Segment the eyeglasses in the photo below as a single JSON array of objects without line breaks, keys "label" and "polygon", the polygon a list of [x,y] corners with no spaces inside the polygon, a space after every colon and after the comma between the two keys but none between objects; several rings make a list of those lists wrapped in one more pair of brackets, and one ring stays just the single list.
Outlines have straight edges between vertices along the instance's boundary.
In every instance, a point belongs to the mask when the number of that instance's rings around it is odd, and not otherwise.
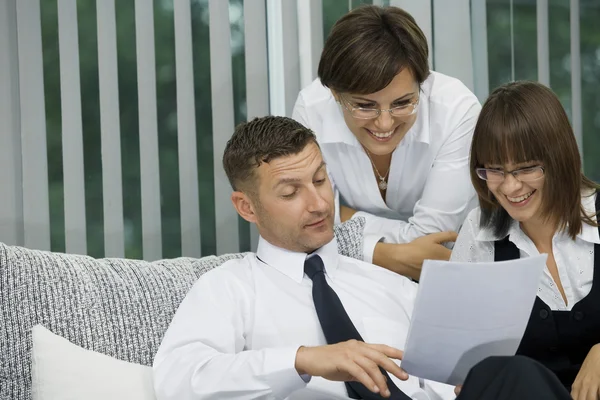
[{"label": "eyeglasses", "polygon": [[420,99],[420,95],[415,101],[396,107],[389,109],[365,108],[359,107],[355,107],[347,100],[340,96],[342,106],[348,111],[349,111],[354,118],[361,119],[373,119],[377,118],[385,111],[389,112],[392,117],[405,117],[415,113]]},{"label": "eyeglasses", "polygon": [[497,169],[481,168],[476,168],[476,172],[479,178],[486,181],[494,183],[499,183],[504,181],[506,174],[512,174],[519,182],[530,182],[543,178],[545,173],[543,166],[533,166],[509,171],[505,171]]}]

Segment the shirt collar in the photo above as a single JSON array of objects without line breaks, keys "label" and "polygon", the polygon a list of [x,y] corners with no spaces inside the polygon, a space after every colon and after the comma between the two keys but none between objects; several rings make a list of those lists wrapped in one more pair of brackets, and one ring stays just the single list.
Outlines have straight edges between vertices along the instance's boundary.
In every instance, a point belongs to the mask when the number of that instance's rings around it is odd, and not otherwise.
[{"label": "shirt collar", "polygon": [[[582,230],[576,237],[580,239],[595,244],[600,244],[600,237],[598,228],[590,225],[584,222],[582,226]],[[593,215],[596,213],[595,206],[595,201],[596,195],[591,195],[582,193],[582,205],[585,212],[589,215]],[[486,228],[481,228],[475,238],[477,241],[494,241],[503,239],[505,237],[500,237],[494,233],[492,229]],[[518,235],[524,234],[521,229],[519,223],[512,219],[508,232],[509,239]],[[592,220],[596,220],[595,216]]]},{"label": "shirt collar", "polygon": [[510,238],[510,236],[518,234],[521,230],[517,221],[511,219],[510,227],[509,227],[507,235],[501,237],[494,232],[492,228],[480,228],[479,233],[475,236],[475,240],[482,241],[495,241],[503,239],[507,236]]},{"label": "shirt collar", "polygon": [[298,283],[302,281],[304,274],[304,263],[307,256],[318,255],[322,258],[325,268],[326,274],[332,279],[337,271],[339,258],[337,247],[337,242],[335,237],[328,243],[309,255],[306,253],[290,251],[273,245],[260,236],[256,254],[259,260],[282,273]]},{"label": "shirt collar", "polygon": [[[320,143],[343,143],[357,147],[362,147],[360,143],[348,127],[344,119],[342,107],[334,98],[330,90],[326,88],[328,95],[327,99],[322,106],[320,113],[323,119],[323,128],[320,134]],[[430,77],[421,86],[419,104],[417,107],[417,117],[415,122],[402,140],[405,141],[415,141],[430,144],[429,109],[429,99],[431,87]]]}]

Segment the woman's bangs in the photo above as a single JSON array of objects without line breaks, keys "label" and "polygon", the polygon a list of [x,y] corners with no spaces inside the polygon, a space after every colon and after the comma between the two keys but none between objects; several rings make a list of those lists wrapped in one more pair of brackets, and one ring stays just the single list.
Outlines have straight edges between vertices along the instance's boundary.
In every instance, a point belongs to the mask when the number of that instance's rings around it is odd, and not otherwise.
[{"label": "woman's bangs", "polygon": [[493,107],[481,111],[485,113],[481,115],[475,130],[474,153],[477,166],[482,167],[486,165],[502,166],[508,164],[521,164],[533,161],[544,161],[544,153],[543,145],[536,136],[535,130],[518,109],[510,109],[504,106],[501,112]]}]

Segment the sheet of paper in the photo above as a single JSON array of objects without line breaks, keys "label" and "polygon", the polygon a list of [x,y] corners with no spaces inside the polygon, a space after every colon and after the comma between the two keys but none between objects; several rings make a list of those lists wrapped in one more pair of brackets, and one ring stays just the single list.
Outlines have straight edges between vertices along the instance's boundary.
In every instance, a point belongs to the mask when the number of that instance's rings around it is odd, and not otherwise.
[{"label": "sheet of paper", "polygon": [[544,255],[500,262],[478,263],[463,263],[426,260],[424,264],[401,365],[410,375],[454,385],[463,383],[469,370],[480,361],[492,355],[514,355],[524,333],[537,293],[538,284],[548,255]]}]

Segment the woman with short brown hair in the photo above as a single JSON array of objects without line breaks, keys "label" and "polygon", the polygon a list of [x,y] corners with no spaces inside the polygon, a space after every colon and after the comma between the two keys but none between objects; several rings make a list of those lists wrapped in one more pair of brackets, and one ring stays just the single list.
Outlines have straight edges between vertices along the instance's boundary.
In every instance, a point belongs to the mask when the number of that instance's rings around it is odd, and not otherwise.
[{"label": "woman with short brown hair", "polygon": [[[539,285],[536,301],[518,353],[537,359],[555,373],[576,399],[598,398],[600,391],[600,284],[600,237],[596,216],[600,207],[599,186],[583,174],[578,146],[566,113],[555,94],[539,82],[512,82],[495,90],[484,104],[474,131],[470,162],[471,179],[478,195],[480,207],[472,211],[464,224],[452,253],[451,260],[472,262],[501,261],[548,253],[547,264]],[[594,397],[585,397],[592,392]]]},{"label": "woman with short brown hair", "polygon": [[422,261],[426,258],[447,259],[451,252],[440,243],[454,240],[456,231],[474,204],[475,195],[468,176],[468,154],[473,130],[480,107],[477,98],[458,80],[430,70],[428,63],[428,46],[425,36],[410,14],[399,8],[364,5],[353,10],[337,21],[325,43],[318,69],[318,79],[300,92],[293,113],[293,118],[313,130],[321,147],[336,194],[344,206],[338,208],[338,222],[357,216],[365,217],[364,259],[413,278],[418,278]]}]

